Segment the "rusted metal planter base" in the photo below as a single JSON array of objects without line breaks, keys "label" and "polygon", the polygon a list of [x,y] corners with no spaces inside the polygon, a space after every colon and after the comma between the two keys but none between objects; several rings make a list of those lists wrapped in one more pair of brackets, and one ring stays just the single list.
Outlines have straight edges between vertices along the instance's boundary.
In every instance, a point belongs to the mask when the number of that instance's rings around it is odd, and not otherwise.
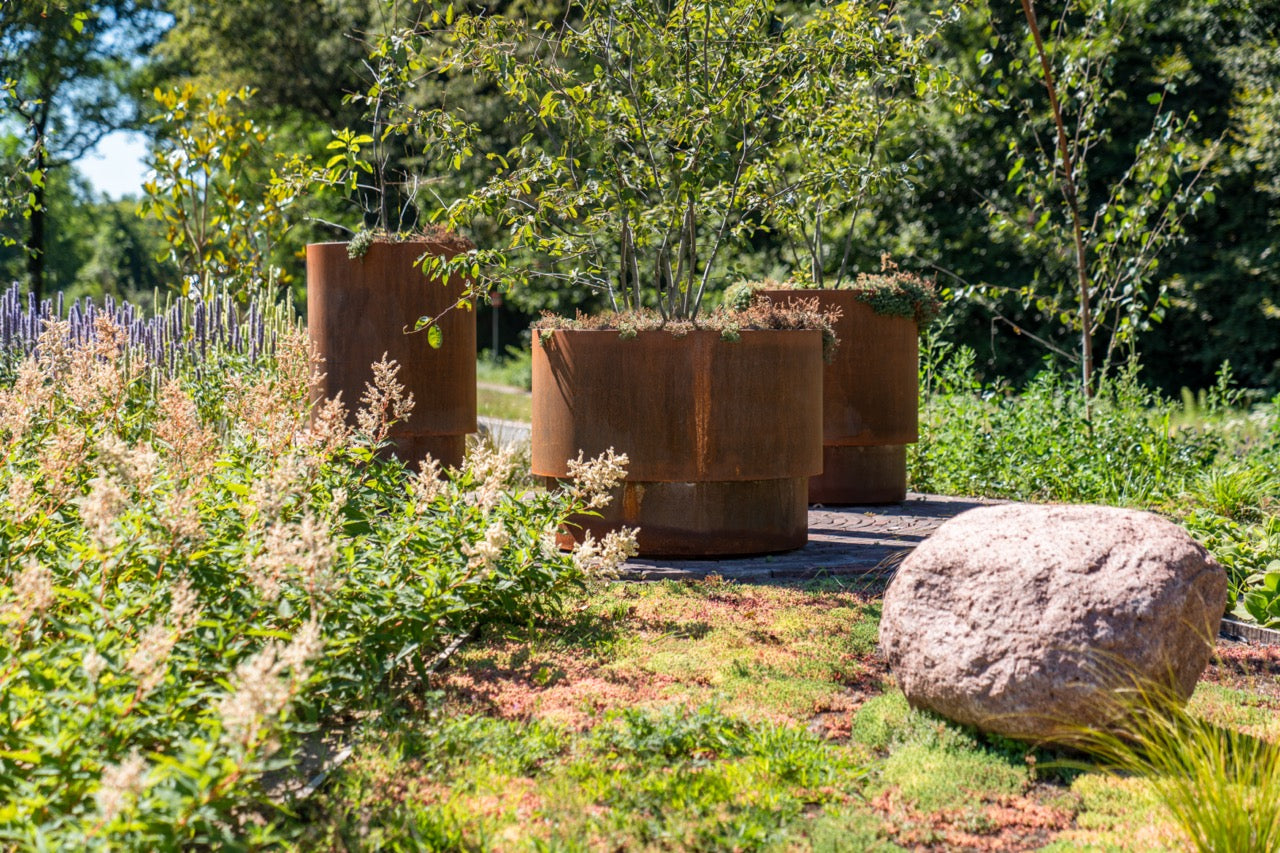
[{"label": "rusted metal planter base", "polygon": [[841,342],[833,362],[825,366],[823,377],[823,418],[824,472],[810,481],[810,502],[829,504],[877,504],[902,502],[906,494],[905,445],[918,441],[918,331],[912,318],[880,315],[849,290],[763,290],[759,293],[777,302],[817,298],[822,309],[837,307],[842,313],[835,331]]},{"label": "rusted metal planter base", "polygon": [[898,503],[906,499],[907,466],[905,445],[859,446],[827,445],[823,447],[824,473],[809,480],[809,501],[816,504],[833,505],[853,504],[858,505]]},{"label": "rusted metal planter base", "polygon": [[722,556],[777,553],[804,547],[808,538],[808,477],[767,480],[689,483],[661,482],[626,482],[615,496],[613,502],[602,510],[602,517],[579,516],[572,519],[576,527],[559,537],[561,547],[569,548],[588,530],[596,539],[622,526],[639,528],[638,543],[641,553],[651,557]]},{"label": "rusted metal planter base", "polygon": [[629,457],[628,477],[601,518],[579,518],[583,527],[568,532],[579,539],[587,529],[597,538],[621,526],[639,527],[640,554],[648,556],[709,556],[771,553],[802,547],[807,540],[807,478],[821,471],[821,337],[818,331],[742,331],[739,340],[725,341],[716,331],[696,330],[678,337],[664,331],[642,331],[627,340],[612,331],[570,330],[535,336],[533,356],[532,471],[540,477],[565,478],[568,460],[582,452],[588,459],[610,448]]}]

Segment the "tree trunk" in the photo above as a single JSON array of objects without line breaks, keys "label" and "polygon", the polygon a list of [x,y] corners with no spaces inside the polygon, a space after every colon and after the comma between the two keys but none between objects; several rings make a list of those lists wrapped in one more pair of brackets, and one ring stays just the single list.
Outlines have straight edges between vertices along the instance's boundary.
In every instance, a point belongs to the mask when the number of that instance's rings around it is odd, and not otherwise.
[{"label": "tree trunk", "polygon": [[[45,181],[34,182],[32,189],[34,202],[30,210],[29,228],[27,246],[28,263],[27,263],[29,287],[37,302],[43,297],[44,283],[45,201],[46,194]],[[37,146],[35,168],[38,173],[45,174],[46,160],[43,146]]]}]

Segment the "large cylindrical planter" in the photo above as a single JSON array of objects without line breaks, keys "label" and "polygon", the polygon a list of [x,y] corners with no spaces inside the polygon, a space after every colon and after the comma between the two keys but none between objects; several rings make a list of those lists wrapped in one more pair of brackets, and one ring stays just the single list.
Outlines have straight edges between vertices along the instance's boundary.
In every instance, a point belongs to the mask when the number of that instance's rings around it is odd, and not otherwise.
[{"label": "large cylindrical planter", "polygon": [[[374,242],[362,257],[349,258],[345,242],[307,245],[307,306],[310,339],[321,357],[324,375],[312,389],[318,399],[340,396],[347,407],[352,424],[367,384],[373,381],[371,365],[386,356],[400,364],[399,380],[413,396],[416,403],[408,419],[391,427],[389,451],[413,466],[428,454],[448,466],[462,465],[467,434],[476,431],[476,312],[455,306],[464,293],[465,281],[444,282],[425,276],[415,261],[427,253],[449,257],[470,247],[462,238],[443,238],[429,242]],[[442,347],[433,350],[425,332],[411,332],[421,316],[440,317]]]},{"label": "large cylindrical planter", "polygon": [[821,334],[816,331],[743,331],[736,341],[725,340],[717,331],[699,330],[677,337],[666,331],[643,331],[626,339],[615,331],[573,330],[533,336],[532,471],[542,477],[565,478],[568,460],[583,452],[588,459],[610,448],[629,457],[628,476],[601,518],[578,517],[575,537],[587,529],[597,538],[621,526],[639,527],[639,553],[646,556],[710,556],[770,553],[800,548],[808,541],[807,481],[821,470]]},{"label": "large cylindrical planter", "polygon": [[914,318],[880,315],[849,290],[762,290],[759,294],[780,302],[818,297],[820,311],[836,306],[843,312],[835,327],[840,343],[833,362],[825,366],[823,374],[823,471],[809,482],[809,501],[816,504],[883,504],[904,501],[906,494],[906,446],[918,440],[918,331]]}]

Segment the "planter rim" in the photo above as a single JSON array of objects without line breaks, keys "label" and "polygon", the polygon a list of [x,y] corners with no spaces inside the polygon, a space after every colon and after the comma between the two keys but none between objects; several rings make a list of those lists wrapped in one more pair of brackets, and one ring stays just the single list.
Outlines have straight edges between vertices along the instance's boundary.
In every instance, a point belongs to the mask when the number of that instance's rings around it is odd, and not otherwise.
[{"label": "planter rim", "polygon": [[539,476],[564,477],[568,461],[581,451],[592,457],[610,447],[631,457],[630,481],[688,482],[761,480],[809,476],[821,472],[822,363],[820,331],[806,330],[746,330],[739,341],[720,341],[720,331],[696,330],[681,340],[653,329],[634,339],[622,339],[616,330],[558,330],[545,342],[538,335],[533,343],[533,402],[532,471]]},{"label": "planter rim", "polygon": [[[421,237],[416,238],[399,240],[376,240],[370,243],[370,246],[407,245],[413,245],[436,244],[440,243],[440,238]],[[348,240],[342,240],[340,241],[324,241],[310,242],[304,245],[311,246],[320,246],[324,247],[333,246],[347,246],[352,241]]]},{"label": "planter rim", "polygon": [[[406,240],[382,241],[375,241],[370,244],[367,251],[380,247],[415,247],[440,248],[455,254],[460,254],[471,249],[448,245],[439,238],[422,237]],[[335,250],[339,248],[345,251],[351,241],[329,241],[313,242],[305,244],[307,248],[313,248],[325,250]]]},{"label": "planter rim", "polygon": [[[651,329],[637,330],[633,333],[612,329],[559,329],[547,330],[533,329],[534,337],[546,334],[601,335],[608,335],[625,342],[631,341],[638,337],[650,337],[661,335],[678,340],[686,337],[711,335],[730,344],[739,342],[724,337],[720,330],[705,328],[701,328],[678,332],[665,329]],[[821,335],[821,330],[808,328],[794,329],[759,329],[743,328],[735,330],[735,334],[747,335],[808,333]]]}]

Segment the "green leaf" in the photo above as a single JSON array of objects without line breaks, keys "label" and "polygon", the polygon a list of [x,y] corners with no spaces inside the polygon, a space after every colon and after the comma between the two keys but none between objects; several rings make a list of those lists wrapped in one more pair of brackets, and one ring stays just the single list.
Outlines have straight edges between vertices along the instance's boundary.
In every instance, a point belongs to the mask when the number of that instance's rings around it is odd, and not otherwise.
[{"label": "green leaf", "polygon": [[427,336],[428,344],[434,349],[438,349],[442,346],[443,338],[443,334],[439,325],[433,325],[428,329]]}]

